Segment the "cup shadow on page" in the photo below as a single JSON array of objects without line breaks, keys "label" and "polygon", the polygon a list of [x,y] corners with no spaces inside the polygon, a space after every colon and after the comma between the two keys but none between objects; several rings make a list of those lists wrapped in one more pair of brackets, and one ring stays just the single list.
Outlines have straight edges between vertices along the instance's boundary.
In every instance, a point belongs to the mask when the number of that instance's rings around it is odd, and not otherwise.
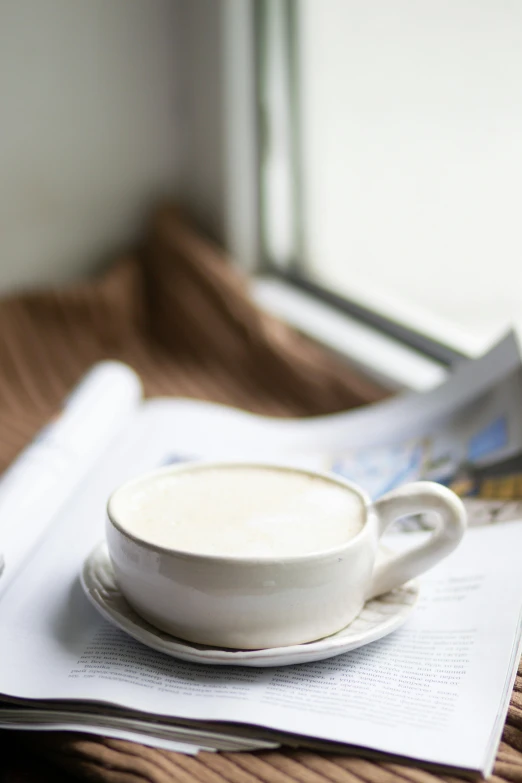
[{"label": "cup shadow on page", "polygon": [[89,602],[84,592],[78,575],[72,584],[68,592],[64,592],[63,598],[51,621],[51,628],[54,638],[71,653],[78,654],[82,652],[85,646],[99,627],[101,618],[97,611]]}]

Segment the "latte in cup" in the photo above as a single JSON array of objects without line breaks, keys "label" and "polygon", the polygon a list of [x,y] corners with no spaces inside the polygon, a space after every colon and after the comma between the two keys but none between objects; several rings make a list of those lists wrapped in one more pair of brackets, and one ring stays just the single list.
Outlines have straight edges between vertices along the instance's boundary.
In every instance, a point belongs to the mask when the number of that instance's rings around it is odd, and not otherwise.
[{"label": "latte in cup", "polygon": [[[217,647],[255,649],[305,643],[333,634],[352,622],[367,600],[397,587],[430,567],[455,549],[464,532],[466,520],[463,504],[448,488],[427,481],[402,486],[373,503],[362,488],[339,476],[285,466],[250,463],[194,462],[163,468],[128,482],[116,490],[108,501],[106,534],[109,553],[119,589],[134,610],[157,629],[190,642]],[[441,524],[428,540],[381,563],[375,562],[381,535],[398,517],[430,511],[438,515]]]},{"label": "latte in cup", "polygon": [[166,548],[206,555],[237,557],[283,557],[305,555],[341,546],[363,530],[365,511],[361,497],[347,487],[322,476],[270,467],[228,466],[215,465],[194,471],[165,474],[144,479],[119,496],[113,510],[125,523],[126,531],[142,540]]}]

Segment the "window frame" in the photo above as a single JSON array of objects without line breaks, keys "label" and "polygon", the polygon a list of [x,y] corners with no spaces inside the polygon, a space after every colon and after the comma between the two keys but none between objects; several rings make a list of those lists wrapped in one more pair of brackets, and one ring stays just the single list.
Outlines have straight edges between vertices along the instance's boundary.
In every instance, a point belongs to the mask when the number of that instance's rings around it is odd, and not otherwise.
[{"label": "window frame", "polygon": [[[278,4],[291,16],[295,11],[295,0],[221,0],[221,30],[222,68],[219,74],[208,74],[209,79],[221,84],[223,99],[218,119],[224,138],[223,159],[223,239],[235,264],[248,275],[253,298],[267,310],[350,361],[391,389],[425,390],[442,382],[451,368],[474,353],[473,345],[452,338],[437,340],[404,323],[322,287],[303,275],[298,263],[298,235],[293,224],[294,249],[286,264],[276,263],[266,241],[267,218],[265,206],[270,197],[263,182],[262,167],[269,153],[269,138],[273,136],[262,73],[264,54],[262,37],[268,4]],[[291,158],[293,166],[289,174],[294,194],[299,192],[295,153]],[[291,131],[295,150],[299,144],[295,128]],[[286,50],[287,57],[296,44],[295,39]]]},{"label": "window frame", "polygon": [[[392,337],[446,367],[452,367],[466,357],[466,352],[448,343],[420,331],[413,326],[376,311],[347,296],[341,295],[319,284],[307,273],[301,239],[302,215],[300,169],[300,144],[298,94],[297,83],[298,77],[297,0],[259,0],[255,5],[257,110],[262,133],[257,140],[260,146],[258,157],[259,162],[261,266],[263,271],[278,276],[287,283],[316,297],[326,304]],[[281,213],[287,229],[287,236],[281,240],[273,237],[277,232],[281,233]],[[277,167],[277,182],[269,174]]]}]

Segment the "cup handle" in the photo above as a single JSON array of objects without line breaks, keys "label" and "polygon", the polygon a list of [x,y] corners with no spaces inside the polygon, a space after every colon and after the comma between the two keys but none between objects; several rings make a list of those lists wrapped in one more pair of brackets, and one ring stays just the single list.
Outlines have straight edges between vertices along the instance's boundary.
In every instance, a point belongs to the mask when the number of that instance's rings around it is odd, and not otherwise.
[{"label": "cup handle", "polygon": [[463,536],[466,528],[466,512],[463,504],[456,494],[447,488],[437,483],[420,481],[405,485],[386,494],[373,504],[378,520],[378,535],[379,539],[393,521],[408,515],[432,511],[438,514],[440,522],[427,541],[412,549],[393,557],[375,568],[367,599],[380,595],[397,587],[426,571],[456,548]]}]

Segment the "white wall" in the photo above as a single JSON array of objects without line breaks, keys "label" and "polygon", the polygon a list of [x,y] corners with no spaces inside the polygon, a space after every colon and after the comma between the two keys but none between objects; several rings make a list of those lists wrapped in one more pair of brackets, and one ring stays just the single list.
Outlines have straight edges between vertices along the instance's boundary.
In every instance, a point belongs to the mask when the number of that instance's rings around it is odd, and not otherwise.
[{"label": "white wall", "polygon": [[181,181],[182,199],[205,231],[226,247],[235,261],[244,269],[256,269],[259,251],[257,115],[254,62],[255,33],[254,14],[256,0],[181,0],[183,37],[182,72],[184,154]]},{"label": "white wall", "polygon": [[100,263],[131,242],[148,207],[159,195],[179,193],[184,155],[180,67],[183,34],[180,28],[183,0],[1,0],[0,5],[0,291],[71,279]]},{"label": "white wall", "polygon": [[223,236],[225,206],[224,115],[225,86],[223,82],[224,56],[223,17],[226,0],[181,0],[181,27],[183,34],[181,58],[183,63],[181,79],[182,109],[180,120],[183,129],[184,149],[181,177],[183,200],[204,230],[215,238],[221,240]]}]

